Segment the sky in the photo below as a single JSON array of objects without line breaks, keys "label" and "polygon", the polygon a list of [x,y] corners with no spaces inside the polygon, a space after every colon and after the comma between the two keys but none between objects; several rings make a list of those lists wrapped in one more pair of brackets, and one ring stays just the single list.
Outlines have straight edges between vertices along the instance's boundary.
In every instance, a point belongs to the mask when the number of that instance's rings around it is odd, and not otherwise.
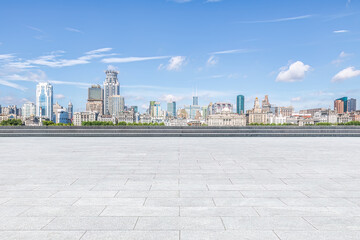
[{"label": "sky", "polygon": [[267,94],[271,103],[280,106],[294,106],[296,110],[319,107],[333,107],[333,99],[345,96],[360,99],[360,1],[350,0],[273,0],[254,0],[248,1],[228,0],[103,0],[52,1],[2,0],[0,4],[0,105],[16,104],[20,106],[27,101],[35,102],[35,89],[38,82],[50,82],[54,89],[55,102],[66,106],[71,99],[75,111],[85,111],[87,88],[93,84],[103,85],[106,68],[119,70],[120,93],[125,97],[125,105],[138,105],[141,112],[145,112],[150,100],[161,101],[164,109],[167,101],[176,100],[178,108],[191,103],[192,96],[197,93],[200,105],[207,105],[211,102],[232,102],[235,108],[237,94],[245,95],[247,109],[252,108],[255,97],[262,99]]}]

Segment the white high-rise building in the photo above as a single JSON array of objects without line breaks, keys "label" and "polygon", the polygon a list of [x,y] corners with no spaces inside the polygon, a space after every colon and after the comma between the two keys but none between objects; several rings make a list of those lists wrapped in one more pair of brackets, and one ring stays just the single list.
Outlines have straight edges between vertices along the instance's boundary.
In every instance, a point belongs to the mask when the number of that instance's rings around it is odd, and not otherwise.
[{"label": "white high-rise building", "polygon": [[53,88],[51,84],[50,83],[42,82],[37,85],[36,92],[36,116],[41,117],[45,117],[51,120],[52,119],[53,109]]},{"label": "white high-rise building", "polygon": [[105,115],[109,115],[110,113],[109,104],[110,106],[109,98],[114,95],[120,95],[120,84],[119,84],[117,76],[119,72],[117,71],[111,70],[107,70],[105,71],[106,75],[106,78],[104,82],[104,113]]},{"label": "white high-rise building", "polygon": [[125,104],[124,97],[123,97],[119,95],[114,95],[109,97],[109,114],[114,116],[118,116],[122,113],[124,112]]},{"label": "white high-rise building", "polygon": [[26,102],[28,103],[24,103],[22,107],[22,117],[25,121],[26,118],[32,117],[30,116],[35,116],[36,112],[36,108],[35,104],[31,102]]}]

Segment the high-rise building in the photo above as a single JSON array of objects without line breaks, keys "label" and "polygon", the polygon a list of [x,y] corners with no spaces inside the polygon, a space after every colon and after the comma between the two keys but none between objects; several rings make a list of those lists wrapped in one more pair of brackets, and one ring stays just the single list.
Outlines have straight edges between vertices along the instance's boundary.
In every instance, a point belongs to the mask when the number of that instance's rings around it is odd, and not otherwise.
[{"label": "high-rise building", "polygon": [[91,112],[96,112],[100,114],[103,114],[104,111],[103,91],[100,86],[101,85],[92,85],[88,90],[88,99],[86,105],[86,111]]},{"label": "high-rise building", "polygon": [[199,105],[198,98],[198,96],[193,96],[193,105],[197,105],[195,106]]},{"label": "high-rise building", "polygon": [[36,112],[36,107],[34,103],[28,102],[29,103],[24,103],[22,107],[22,115],[23,119],[30,118],[28,117],[35,116]]},{"label": "high-rise building", "polygon": [[68,118],[70,122],[72,122],[73,116],[73,103],[72,105],[71,101],[69,101],[68,108]]},{"label": "high-rise building", "polygon": [[161,115],[161,103],[156,101],[150,101],[149,111],[149,115],[152,117],[160,117]]},{"label": "high-rise building", "polygon": [[117,76],[119,72],[117,71],[111,70],[107,70],[105,71],[106,75],[106,78],[104,82],[104,94],[103,92],[104,100],[104,114],[106,115],[110,114],[109,106],[110,102],[109,101],[111,96],[116,95],[120,95],[120,84],[119,84]]},{"label": "high-rise building", "polygon": [[[348,108],[347,106],[348,102],[348,97],[341,97],[343,98],[339,98],[334,101],[334,110],[335,108],[337,109],[337,113],[342,113],[347,112]],[[342,106],[339,105],[341,104],[342,102]],[[341,103],[339,102],[341,101]]]},{"label": "high-rise building", "polygon": [[124,100],[124,97],[123,97],[119,95],[113,95],[109,97],[109,114],[115,116],[119,116],[121,112],[122,114],[124,111],[125,104]]},{"label": "high-rise building", "polygon": [[237,98],[237,107],[236,111],[237,110],[236,112],[239,114],[241,114],[245,113],[245,99],[243,95],[238,95]]},{"label": "high-rise building", "polygon": [[347,105],[347,112],[352,112],[356,111],[356,99],[352,98],[350,98],[349,100],[348,98]]},{"label": "high-rise building", "polygon": [[340,114],[344,113],[344,101],[342,100],[338,100],[340,99],[334,101],[334,109],[336,112],[336,113]]},{"label": "high-rise building", "polygon": [[103,100],[103,91],[100,85],[93,85],[89,88],[88,89],[88,100]]},{"label": "high-rise building", "polygon": [[176,102],[174,101],[167,103],[167,111],[169,116],[176,117]]},{"label": "high-rise building", "polygon": [[53,88],[51,84],[50,83],[42,82],[37,85],[36,92],[36,116],[41,117],[45,117],[51,120],[52,119],[53,109]]}]

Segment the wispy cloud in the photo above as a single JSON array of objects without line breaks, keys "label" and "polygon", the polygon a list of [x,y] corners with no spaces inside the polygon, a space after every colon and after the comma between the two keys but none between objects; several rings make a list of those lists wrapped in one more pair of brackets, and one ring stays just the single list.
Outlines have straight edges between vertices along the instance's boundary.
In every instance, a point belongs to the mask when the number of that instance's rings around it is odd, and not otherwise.
[{"label": "wispy cloud", "polygon": [[8,60],[9,59],[14,58],[14,54],[0,54],[0,60]]},{"label": "wispy cloud", "polygon": [[98,49],[86,52],[86,54],[91,54],[89,55],[96,54],[106,52],[108,52],[112,50],[112,48],[101,48],[99,49]]},{"label": "wispy cloud", "polygon": [[55,94],[54,97],[56,99],[63,99],[66,97],[62,94]]},{"label": "wispy cloud", "polygon": [[26,88],[20,85],[13,82],[0,79],[0,85],[2,85],[13,88],[23,91],[24,91],[28,88]]},{"label": "wispy cloud", "polygon": [[212,55],[227,54],[245,53],[252,52],[256,50],[250,49],[233,49],[231,50],[227,50],[214,52],[210,53]]},{"label": "wispy cloud", "polygon": [[239,23],[273,23],[280,22],[293,21],[298,20],[307,19],[312,17],[312,15],[304,15],[300,16],[290,17],[285,18],[281,18],[265,20],[261,20],[247,21],[242,21]]},{"label": "wispy cloud", "polygon": [[213,55],[212,56],[211,55],[207,61],[207,66],[213,66],[217,64],[218,63],[218,59]]},{"label": "wispy cloud", "polygon": [[337,30],[333,31],[333,33],[346,33],[350,31],[348,30]]},{"label": "wispy cloud", "polygon": [[143,61],[156,60],[169,58],[169,56],[156,56],[154,57],[133,57],[115,58],[105,58],[101,60],[101,62],[106,63],[123,63],[136,62]]},{"label": "wispy cloud", "polygon": [[339,55],[337,59],[332,61],[332,64],[338,65],[346,60],[346,58],[350,57],[352,54],[344,52],[343,50]]},{"label": "wispy cloud", "polygon": [[191,0],[172,0],[173,2],[180,3],[185,3],[193,1]]},{"label": "wispy cloud", "polygon": [[82,33],[84,33],[80,30],[75,28],[67,27],[64,29],[71,32]]},{"label": "wispy cloud", "polygon": [[355,69],[355,67],[349,67],[345,69],[344,69],[338,73],[333,77],[331,81],[334,82],[341,82],[348,79],[360,76],[360,70]]},{"label": "wispy cloud", "polygon": [[42,33],[44,33],[44,31],[36,27],[30,26],[28,26],[26,27],[34,31],[36,31]]},{"label": "wispy cloud", "polygon": [[165,68],[166,70],[171,71],[179,71],[186,63],[186,57],[184,56],[175,56],[170,58],[168,63],[167,65],[161,64],[159,65],[158,69],[161,70]]},{"label": "wispy cloud", "polygon": [[49,80],[47,81],[53,84],[62,85],[68,85],[83,86],[90,86],[91,84],[92,83],[76,82],[61,81],[53,80]]}]

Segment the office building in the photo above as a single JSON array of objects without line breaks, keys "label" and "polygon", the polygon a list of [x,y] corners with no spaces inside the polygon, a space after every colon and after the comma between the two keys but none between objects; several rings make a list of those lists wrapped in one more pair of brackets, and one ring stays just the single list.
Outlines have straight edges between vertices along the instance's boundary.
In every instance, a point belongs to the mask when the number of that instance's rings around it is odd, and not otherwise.
[{"label": "office building", "polygon": [[335,99],[334,106],[334,110],[337,112],[335,113],[342,114],[345,112],[345,105],[343,100],[337,99],[336,101]]},{"label": "office building", "polygon": [[176,102],[174,101],[167,103],[167,112],[169,116],[176,117]]},{"label": "office building", "polygon": [[348,98],[347,105],[347,112],[350,112],[348,113],[356,111],[356,99],[352,98],[350,98],[349,100]]},{"label": "office building", "polygon": [[247,115],[248,113],[248,123],[251,124],[257,123],[258,124],[266,124],[267,122],[267,111],[262,109],[260,106],[259,100],[257,97],[254,102],[254,107],[252,110],[248,110]]},{"label": "office building", "polygon": [[154,101],[150,101],[149,111],[149,115],[154,118],[162,117],[161,104],[160,102]]},{"label": "office building", "polygon": [[88,89],[88,100],[102,100],[103,98],[103,91],[100,85],[93,85],[89,88]]},{"label": "office building", "polygon": [[98,114],[94,112],[75,112],[73,115],[73,122],[74,126],[81,126],[83,122],[92,122],[97,120]]},{"label": "office building", "polygon": [[24,103],[22,107],[22,116],[23,120],[32,116],[35,116],[36,114],[36,107],[34,103],[28,102],[29,103]]},{"label": "office building", "polygon": [[51,84],[50,83],[42,82],[37,85],[36,90],[36,116],[48,118],[50,120],[54,118],[52,118],[53,114],[53,88]]},{"label": "office building", "polygon": [[222,109],[221,113],[212,114],[207,117],[207,122],[208,126],[246,126],[246,118],[244,114],[240,114],[234,113],[229,109],[225,107],[226,108]]},{"label": "office building", "polygon": [[73,116],[73,103],[72,105],[71,101],[69,101],[68,108],[68,116],[69,122],[72,122]]},{"label": "office building", "polygon": [[92,85],[88,90],[88,99],[86,105],[86,111],[91,112],[96,112],[100,114],[103,114],[104,112],[103,90],[101,89],[100,85]]},{"label": "office building", "polygon": [[245,113],[245,99],[243,95],[239,95],[238,94],[237,99],[236,103],[237,101],[236,111],[238,114],[242,114]]},{"label": "office building", "polygon": [[227,110],[228,108],[230,112],[233,112],[233,104],[224,102],[219,102],[212,104],[212,109],[211,113],[213,114],[217,114],[222,112],[226,107]]},{"label": "office building", "polygon": [[191,105],[199,105],[198,99],[199,101],[198,96],[193,96],[193,104]]},{"label": "office building", "polygon": [[[119,95],[113,95],[109,97],[109,115],[115,116],[119,116],[120,114],[120,113],[124,112],[125,103],[124,101],[124,97],[123,97]],[[106,113],[105,115],[107,115]]]},{"label": "office building", "polygon": [[104,105],[104,114],[106,115],[110,114],[110,108],[109,110],[110,102],[110,97],[114,95],[120,95],[120,84],[119,84],[117,76],[119,72],[112,70],[107,70],[105,72],[106,74],[106,78],[104,82],[104,91],[103,95]]}]

